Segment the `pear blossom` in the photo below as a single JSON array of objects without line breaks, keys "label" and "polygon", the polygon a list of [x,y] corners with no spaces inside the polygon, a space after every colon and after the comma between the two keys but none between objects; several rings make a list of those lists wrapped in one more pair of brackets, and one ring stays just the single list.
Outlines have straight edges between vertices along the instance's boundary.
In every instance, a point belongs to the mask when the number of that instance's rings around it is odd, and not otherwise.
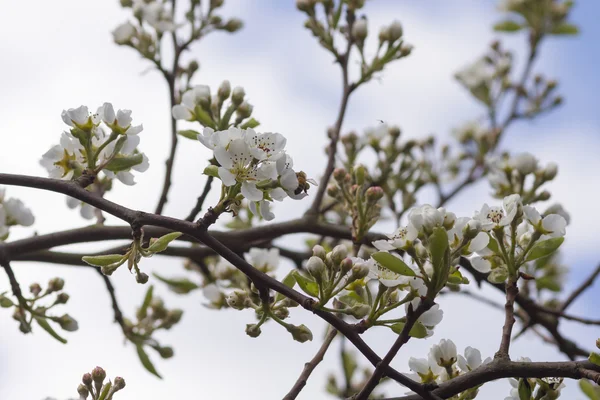
[{"label": "pear blossom", "polygon": [[133,6],[134,14],[138,15],[146,22],[154,28],[157,32],[162,33],[175,30],[176,26],[173,22],[173,14],[165,7],[164,3],[155,1],[147,2],[144,0],[135,0]]},{"label": "pear blossom", "polygon": [[256,202],[250,202],[249,205],[250,211],[255,215],[261,216],[264,220],[269,221],[273,220],[275,217],[274,213],[270,209],[270,202],[263,200]]},{"label": "pear blossom", "polygon": [[543,217],[540,214],[534,207],[528,206],[523,206],[523,212],[527,220],[534,228],[536,230],[551,237],[557,237],[564,236],[567,222],[561,215],[555,214],[550,214]]},{"label": "pear blossom", "polygon": [[411,224],[406,225],[408,226],[403,227],[399,227],[395,232],[388,236],[390,240],[377,240],[372,243],[374,247],[380,250],[385,250],[404,249],[411,245],[418,235],[418,230]]},{"label": "pear blossom", "polygon": [[489,231],[495,228],[503,227],[509,225],[514,220],[521,205],[521,198],[517,193],[504,198],[503,203],[503,208],[497,207],[490,207],[486,204],[483,205],[481,211],[475,213],[474,218],[482,223],[482,229],[485,231]]},{"label": "pear blossom", "polygon": [[250,148],[250,151],[253,157],[260,161],[271,160],[276,160],[284,155],[283,149],[284,149],[287,139],[282,135],[278,133],[266,133],[256,134],[253,130],[249,129],[246,134],[245,139]]},{"label": "pear blossom", "polygon": [[279,249],[275,248],[267,249],[255,248],[251,248],[248,253],[244,254],[246,261],[262,272],[268,272],[272,271],[276,269],[279,263]]},{"label": "pear blossom", "polygon": [[[132,135],[136,135],[143,130],[143,125],[132,126],[131,110],[119,110],[115,113],[113,105],[111,103],[105,102],[102,106],[98,108],[97,113],[98,117],[100,118],[114,131],[121,134]],[[139,142],[139,138],[137,144],[132,148],[135,148]]]},{"label": "pear blossom", "polygon": [[563,217],[567,223],[568,225],[570,222],[570,214],[565,210],[561,204],[555,203],[548,207],[544,213],[544,215],[555,214],[557,214]]},{"label": "pear blossom", "polygon": [[475,89],[483,85],[488,85],[493,77],[493,71],[488,63],[483,58],[464,68],[455,74],[456,79],[468,88],[471,89]]},{"label": "pear blossom", "polygon": [[6,217],[6,221],[7,225],[14,225],[29,226],[33,225],[35,219],[30,209],[25,206],[23,202],[19,199],[10,198],[2,203],[2,207],[4,208]]},{"label": "pear blossom", "polygon": [[80,215],[84,218],[89,220],[94,218],[95,209],[96,208],[75,198],[71,197],[67,197],[66,200],[67,205],[70,209],[74,209],[80,206]]},{"label": "pear blossom", "polygon": [[68,180],[72,179],[75,172],[83,169],[82,163],[84,161],[81,155],[83,147],[69,132],[63,132],[60,140],[60,144],[54,146],[43,155],[40,163],[48,172],[51,178]]},{"label": "pear blossom", "polygon": [[183,94],[181,104],[173,106],[172,110],[172,114],[175,119],[192,121],[196,118],[195,113],[195,109],[197,106],[208,105],[211,99],[210,88],[206,85],[197,85]]},{"label": "pear blossom", "polygon": [[[472,234],[481,230],[481,222],[467,217],[462,217],[457,219],[452,229],[447,232],[451,247],[456,248],[462,243],[465,233]],[[478,232],[474,238],[470,240],[465,250],[469,253],[478,252],[487,246],[489,242],[489,236],[484,232]]]},{"label": "pear blossom", "polygon": [[90,115],[89,111],[87,106],[81,106],[75,109],[72,108],[67,110],[62,110],[61,116],[64,122],[68,125],[72,127],[80,127],[88,125],[91,121],[95,125],[99,124],[99,119],[94,115]]},{"label": "pear blossom", "polygon": [[422,323],[427,328],[427,337],[433,335],[432,329],[443,320],[443,310],[441,310],[438,304],[434,304],[430,309],[425,312],[419,317],[417,321]]},{"label": "pear blossom", "polygon": [[115,43],[120,44],[126,44],[130,42],[133,37],[137,35],[137,31],[134,25],[128,21],[116,27],[112,33]]},{"label": "pear blossom", "polygon": [[426,359],[424,358],[420,358],[410,357],[408,362],[409,368],[416,374],[407,374],[410,378],[416,381],[424,383],[432,383],[437,381],[445,372],[444,368],[440,367],[434,359],[430,357]]},{"label": "pear blossom", "polygon": [[220,308],[224,304],[225,298],[223,294],[217,285],[213,283],[209,283],[211,284],[206,285],[202,290],[204,296],[210,303],[206,306],[209,308]]},{"label": "pear blossom", "polygon": [[450,340],[445,339],[441,339],[438,345],[433,345],[430,351],[430,358],[435,360],[438,365],[442,367],[451,366],[457,361],[457,352],[456,345]]},{"label": "pear blossom", "polygon": [[477,121],[469,121],[461,126],[452,130],[452,135],[461,143],[466,143],[470,140],[475,140],[479,141],[487,135],[489,131],[485,128]]},{"label": "pear blossom", "polygon": [[537,168],[538,162],[536,158],[532,154],[525,152],[512,156],[509,160],[509,166],[515,169],[522,175],[527,175],[535,172]]},{"label": "pear blossom", "polygon": [[444,208],[437,209],[428,204],[422,205],[424,206],[414,208],[408,213],[408,218],[413,227],[420,232],[431,232],[434,228],[443,226],[446,216],[446,212]]},{"label": "pear blossom", "polygon": [[464,372],[468,372],[473,370],[477,368],[482,365],[489,363],[492,359],[489,357],[482,361],[481,353],[478,349],[467,346],[464,351],[464,355],[458,355],[457,363],[460,369]]}]

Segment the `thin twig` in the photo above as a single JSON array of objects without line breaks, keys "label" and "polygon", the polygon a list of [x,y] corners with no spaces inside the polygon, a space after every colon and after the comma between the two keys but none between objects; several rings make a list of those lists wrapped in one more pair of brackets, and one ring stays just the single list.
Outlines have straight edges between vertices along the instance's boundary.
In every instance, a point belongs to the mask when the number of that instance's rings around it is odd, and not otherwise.
[{"label": "thin twig", "polygon": [[118,303],[116,296],[116,292],[114,287],[109,277],[103,274],[99,268],[94,268],[101,276],[103,278],[106,288],[110,295],[115,322],[119,324],[126,337],[128,335],[126,326],[125,322],[123,318],[123,314]]},{"label": "thin twig", "polygon": [[323,360],[324,356],[333,340],[336,336],[338,332],[336,329],[330,329],[322,345],[318,351],[315,355],[309,362],[305,363],[304,369],[299,377],[290,391],[282,400],[294,400],[307,383],[307,381],[311,374],[320,362]]},{"label": "thin twig", "polygon": [[186,221],[193,221],[201,210],[204,203],[211,189],[211,185],[214,179],[214,176],[209,176],[206,182],[203,190],[201,194],[198,198],[196,204],[189,214],[186,218]]},{"label": "thin twig", "polygon": [[589,277],[584,281],[582,282],[580,286],[575,289],[567,298],[562,304],[560,308],[561,311],[565,311],[586,289],[593,285],[594,281],[600,274],[600,263]]}]

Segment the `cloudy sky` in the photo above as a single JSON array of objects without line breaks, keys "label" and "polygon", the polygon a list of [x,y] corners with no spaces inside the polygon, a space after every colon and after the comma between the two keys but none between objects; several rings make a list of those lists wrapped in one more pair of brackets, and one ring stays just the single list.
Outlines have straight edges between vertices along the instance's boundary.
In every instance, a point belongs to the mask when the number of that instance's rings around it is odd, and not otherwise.
[{"label": "cloudy sky", "polygon": [[[64,277],[71,302],[65,309],[79,320],[80,331],[68,335],[69,345],[63,346],[38,330],[27,336],[20,334],[8,311],[0,309],[0,399],[37,400],[50,395],[60,400],[73,396],[81,374],[101,364],[111,377],[124,375],[128,387],[118,399],[201,398],[277,399],[289,390],[304,365],[318,348],[324,325],[320,319],[294,308],[290,322],[307,324],[316,335],[312,343],[298,344],[276,325],[268,324],[258,340],[245,336],[244,325],[253,321],[252,312],[213,312],[201,306],[204,301],[200,293],[178,298],[158,283],[157,290],[168,306],[185,308],[184,320],[160,340],[175,347],[176,355],[172,360],[155,362],[165,379],[160,382],[142,369],[131,346],[123,345],[122,334],[112,319],[109,299],[102,282],[90,269],[15,262],[14,269],[23,287],[56,276]],[[150,158],[151,170],[137,177],[137,187],[117,187],[109,198],[132,208],[151,211],[157,202],[169,140],[169,112],[166,86],[161,77],[131,50],[113,45],[110,31],[130,16],[116,1],[38,1],[12,2],[3,8],[0,45],[3,60],[0,64],[0,134],[4,140],[0,171],[45,176],[37,160],[59,137],[64,125],[60,117],[61,109],[86,105],[93,109],[106,101],[133,110],[134,121],[144,123],[141,147]],[[297,167],[318,178],[324,164],[325,128],[334,122],[341,90],[338,68],[303,27],[303,17],[289,0],[228,0],[222,15],[241,17],[247,25],[238,35],[213,34],[194,46],[188,55],[199,59],[201,67],[195,82],[217,87],[223,79],[244,87],[264,130],[284,133]],[[492,0],[430,1],[373,0],[366,8],[371,32],[396,18],[403,23],[406,40],[416,46],[413,55],[391,66],[379,79],[360,89],[351,100],[344,130],[361,130],[382,120],[400,125],[407,139],[434,134],[449,142],[451,128],[482,115],[482,110],[451,77],[456,70],[479,56],[494,37],[489,26],[499,18]],[[598,263],[596,227],[600,224],[597,202],[600,190],[595,183],[600,166],[600,115],[597,111],[600,81],[597,75],[599,27],[596,20],[600,7],[596,2],[582,1],[573,11],[573,20],[581,27],[582,35],[574,39],[553,39],[545,43],[536,70],[559,79],[566,105],[539,120],[514,124],[501,146],[504,150],[533,152],[543,162],[556,161],[560,166],[559,176],[549,189],[573,216],[564,247],[564,261],[573,268],[566,286],[572,287]],[[496,351],[502,320],[499,311],[450,297],[442,300],[445,317],[431,340],[411,342],[392,363],[397,369],[407,371],[408,356],[424,357],[431,343],[450,337],[461,350],[468,345],[479,348],[486,357]],[[206,179],[200,174],[211,154],[198,143],[187,142],[179,148],[167,216],[186,217]],[[87,225],[76,212],[67,209],[62,195],[9,187],[8,195],[22,198],[36,213],[34,229],[14,229],[14,238]],[[124,312],[131,316],[146,290],[121,269],[113,277]],[[323,391],[327,371],[339,371],[339,351],[335,345],[299,398],[327,398]],[[460,215],[469,215],[490,197],[488,186],[484,182],[468,189],[447,206]],[[511,348],[513,357],[528,356],[535,360],[561,360],[561,354],[527,335]],[[156,257],[141,266],[165,275],[183,275],[181,261]],[[589,349],[598,332],[575,325],[565,325],[562,329]],[[383,356],[395,338],[386,332],[369,332],[364,337]],[[304,208],[288,201],[274,209],[279,222],[300,215]],[[509,394],[507,381],[485,386],[481,398],[497,400]],[[593,288],[572,307],[573,313],[586,313],[598,298]],[[505,41],[522,63],[523,37],[513,36]],[[565,398],[581,399],[575,384],[568,381]],[[405,389],[389,385],[386,394],[399,396]],[[9,288],[5,277],[0,274],[0,291]],[[501,302],[501,294],[491,292],[489,296]],[[80,245],[76,250],[99,248]]]}]

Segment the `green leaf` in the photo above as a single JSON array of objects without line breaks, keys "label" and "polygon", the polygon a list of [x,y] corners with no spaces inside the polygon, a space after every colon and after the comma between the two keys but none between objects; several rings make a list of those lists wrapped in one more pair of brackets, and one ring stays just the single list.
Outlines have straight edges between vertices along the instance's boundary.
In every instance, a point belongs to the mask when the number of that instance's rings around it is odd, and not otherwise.
[{"label": "green leaf", "polygon": [[460,271],[457,270],[450,274],[448,278],[448,282],[452,284],[468,284],[469,280],[465,277],[464,278],[460,272]]},{"label": "green leaf", "polygon": [[194,110],[195,115],[197,120],[201,125],[215,129],[217,129],[217,127],[214,121],[213,122],[212,116],[199,106],[196,106]]},{"label": "green leaf", "polygon": [[130,168],[143,162],[143,157],[142,153],[132,155],[124,156],[117,156],[112,159],[104,168],[110,170],[108,171],[117,172],[127,170],[131,169]]},{"label": "green leaf", "polygon": [[5,295],[0,295],[0,307],[5,308],[9,308],[14,306],[15,305],[11,299],[4,296]]},{"label": "green leaf", "polygon": [[146,249],[150,252],[156,253],[166,250],[170,242],[172,242],[184,234],[180,232],[171,232],[171,233],[164,235],[159,238],[155,240],[150,242],[152,244]]},{"label": "green leaf", "polygon": [[218,169],[219,168],[215,165],[209,165],[204,169],[203,174],[208,175],[206,176],[211,176],[215,178],[219,178]]},{"label": "green leaf", "polygon": [[197,137],[199,134],[200,133],[194,130],[181,130],[177,132],[180,135],[186,138],[193,140],[197,140]]},{"label": "green leaf", "polygon": [[415,272],[401,259],[387,252],[376,252],[370,256],[382,266],[392,271],[401,275],[408,276],[415,276]]},{"label": "green leaf", "polygon": [[[294,276],[294,271],[290,271],[284,278],[281,282],[288,287],[293,288],[296,282],[296,280]],[[274,302],[276,303],[279,301],[283,300],[286,296],[278,292],[276,295]]]},{"label": "green leaf", "polygon": [[39,317],[34,315],[34,318],[40,327],[61,343],[66,344],[67,340],[62,337],[53,329],[45,318]]},{"label": "green leaf", "polygon": [[136,347],[137,353],[140,360],[145,369],[154,375],[161,379],[163,379],[162,378],[156,370],[150,359],[148,355],[143,348],[143,345],[137,343]]},{"label": "green leaf", "polygon": [[296,281],[300,287],[303,291],[311,296],[318,298],[319,292],[319,288],[317,283],[311,279],[304,276],[297,271],[294,271],[294,276]]},{"label": "green leaf", "polygon": [[345,378],[347,382],[350,382],[358,366],[355,357],[353,353],[346,351],[342,351],[341,355],[342,359],[343,369]]},{"label": "green leaf", "polygon": [[584,394],[591,400],[600,400],[600,386],[596,385],[585,379],[581,379],[580,381],[579,379],[579,385]]},{"label": "green leaf", "polygon": [[532,390],[532,389],[527,379],[521,379],[519,380],[518,389],[519,399],[522,400],[531,400]]},{"label": "green leaf", "polygon": [[596,365],[600,366],[600,354],[593,352],[592,352],[589,357],[589,361]]},{"label": "green leaf", "polygon": [[240,127],[242,129],[254,128],[260,125],[259,121],[253,118],[251,118],[251,119],[242,124]]},{"label": "green leaf", "polygon": [[438,267],[444,262],[444,255],[449,246],[447,233],[445,229],[441,228],[435,228],[432,234],[429,238],[429,249],[431,254],[432,262],[435,271],[437,265]]},{"label": "green leaf", "polygon": [[169,289],[176,293],[181,294],[187,294],[194,290],[198,289],[200,287],[195,283],[186,278],[176,279],[165,278],[153,272],[153,276],[164,283],[168,285]]},{"label": "green leaf", "polygon": [[579,29],[577,26],[567,23],[561,23],[555,26],[554,26],[550,33],[556,35],[575,35],[579,34]]},{"label": "green leaf", "polygon": [[536,286],[538,290],[546,289],[551,291],[554,292],[560,292],[562,288],[561,284],[556,280],[556,277],[546,276],[542,276],[544,277],[537,278],[536,281]]},{"label": "green leaf", "polygon": [[107,397],[110,390],[112,386],[112,384],[109,380],[102,388],[98,398],[98,400],[109,400]]},{"label": "green leaf", "polygon": [[[427,329],[422,323],[417,321],[413,326],[409,332],[409,336],[416,338],[425,338],[427,335]],[[395,333],[400,334],[404,328],[406,322],[400,322],[391,326],[391,328]]]},{"label": "green leaf", "polygon": [[99,267],[106,266],[117,263],[121,261],[125,262],[126,258],[124,255],[116,254],[109,254],[111,255],[90,256],[86,256],[82,257],[82,261],[90,265]]},{"label": "green leaf", "polygon": [[146,292],[142,305],[140,308],[139,313],[140,319],[144,319],[147,315],[147,311],[153,298],[153,285],[151,285]]},{"label": "green leaf", "polygon": [[560,245],[564,242],[564,237],[556,237],[550,239],[539,242],[534,245],[527,255],[526,261],[531,261],[548,255],[552,253],[561,246]]},{"label": "green leaf", "polygon": [[506,20],[495,24],[493,27],[494,30],[498,32],[516,32],[522,29],[523,27],[522,25],[514,21],[510,20]]},{"label": "green leaf", "polygon": [[497,240],[489,233],[487,233],[487,234],[489,238],[488,246],[487,246],[492,252],[496,254],[500,254],[499,246]]}]

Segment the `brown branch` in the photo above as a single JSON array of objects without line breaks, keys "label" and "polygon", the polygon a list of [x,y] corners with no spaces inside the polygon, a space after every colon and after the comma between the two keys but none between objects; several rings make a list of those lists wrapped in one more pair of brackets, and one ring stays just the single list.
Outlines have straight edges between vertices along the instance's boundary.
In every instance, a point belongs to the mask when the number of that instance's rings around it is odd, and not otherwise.
[{"label": "brown branch", "polygon": [[119,324],[125,336],[128,336],[127,328],[125,322],[123,318],[123,314],[118,303],[116,296],[116,292],[114,287],[109,277],[103,274],[99,268],[94,268],[100,275],[103,279],[106,287],[111,299],[112,307],[114,313],[114,317],[115,321]]},{"label": "brown branch", "polygon": [[600,263],[589,277],[584,281],[582,282],[580,286],[575,289],[567,298],[562,304],[560,308],[561,311],[565,311],[586,289],[593,285],[594,281],[600,274]]},{"label": "brown branch", "polygon": [[[550,362],[515,362],[503,359],[496,359],[489,363],[481,366],[473,371],[457,377],[441,384],[432,393],[442,398],[448,398],[456,395],[466,390],[483,384],[491,381],[503,378],[535,378],[558,377],[577,379],[595,377],[598,384],[597,378],[600,371],[600,367],[588,361]],[[421,396],[415,394],[399,397],[389,398],[385,400],[421,400]]]},{"label": "brown branch", "polygon": [[198,198],[196,204],[189,214],[186,218],[186,221],[193,221],[201,210],[205,200],[209,193],[211,189],[212,181],[213,183],[214,178],[213,176],[209,176],[206,182],[203,190],[201,194]]},{"label": "brown branch", "polygon": [[299,377],[290,391],[282,400],[292,400],[296,399],[301,390],[303,389],[307,382],[307,381],[311,374],[320,362],[323,360],[324,356],[333,340],[336,336],[338,332],[336,329],[330,329],[322,345],[318,351],[315,355],[309,362],[305,363],[304,369]]},{"label": "brown branch", "polygon": [[509,352],[512,330],[515,322],[514,313],[514,303],[518,293],[518,287],[516,281],[510,278],[506,287],[505,319],[505,320],[502,332],[502,338],[498,352],[495,354],[495,358],[501,358],[510,359]]}]

